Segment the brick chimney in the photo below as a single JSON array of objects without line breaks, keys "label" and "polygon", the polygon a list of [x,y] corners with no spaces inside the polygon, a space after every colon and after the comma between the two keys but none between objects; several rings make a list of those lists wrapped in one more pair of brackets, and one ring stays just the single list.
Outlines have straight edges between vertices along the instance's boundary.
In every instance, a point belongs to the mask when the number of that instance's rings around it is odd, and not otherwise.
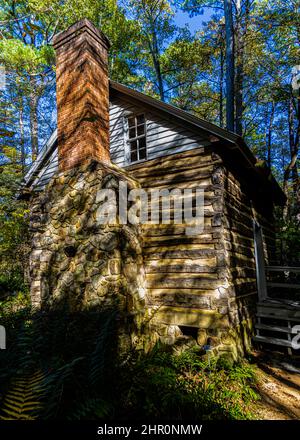
[{"label": "brick chimney", "polygon": [[60,33],[54,37],[53,45],[56,52],[57,109],[59,171],[65,171],[82,164],[90,159],[95,159],[106,163],[110,162],[109,143],[109,90],[108,67],[108,51],[110,44],[105,35],[100,31],[86,18],[73,25],[67,30]]}]

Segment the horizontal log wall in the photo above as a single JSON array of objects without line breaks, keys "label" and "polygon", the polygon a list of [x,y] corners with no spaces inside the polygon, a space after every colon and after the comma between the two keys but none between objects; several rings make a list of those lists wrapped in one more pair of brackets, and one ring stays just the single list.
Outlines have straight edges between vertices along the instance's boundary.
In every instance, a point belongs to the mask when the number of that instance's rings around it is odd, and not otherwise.
[{"label": "horizontal log wall", "polygon": [[223,200],[224,210],[222,240],[222,246],[225,252],[226,270],[228,282],[228,297],[230,297],[229,310],[230,320],[234,325],[254,317],[257,298],[257,294],[255,260],[254,247],[253,224],[254,219],[262,226],[264,239],[266,261],[270,262],[274,262],[275,254],[275,236],[272,198],[265,195],[260,196],[259,191],[251,186],[255,183],[254,179],[246,179],[238,173],[234,167],[230,170],[227,163],[221,166],[219,170],[220,179],[223,180],[224,189]]},{"label": "horizontal log wall", "polygon": [[165,324],[204,328],[209,332],[215,329],[221,330],[221,334],[229,335],[230,344],[238,342],[241,354],[248,346],[251,335],[251,323],[255,313],[256,297],[256,279],[253,231],[253,218],[263,225],[266,249],[266,259],[271,263],[274,252],[273,206],[271,198],[267,200],[265,195],[261,202],[256,188],[250,187],[255,175],[250,177],[239,175],[233,163],[222,157],[222,145],[211,145],[133,165],[126,168],[141,184],[146,189],[203,188],[205,192],[204,209],[205,215],[203,232],[195,236],[186,235],[184,225],[143,225],[143,248],[148,304],[154,312],[154,321]]},{"label": "horizontal log wall", "polygon": [[174,154],[142,163],[130,166],[126,168],[141,184],[143,188],[171,189],[178,188],[204,188],[204,229],[201,234],[193,236],[186,235],[185,225],[161,224],[143,226],[143,244],[144,260],[149,306],[157,310],[155,319],[165,323],[199,327],[205,322],[205,327],[213,326],[218,322],[223,326],[226,320],[227,306],[227,298],[223,294],[226,286],[224,252],[220,245],[222,230],[222,200],[223,194],[222,183],[215,172],[219,168],[221,161],[212,151],[212,146],[207,146],[180,153]]}]

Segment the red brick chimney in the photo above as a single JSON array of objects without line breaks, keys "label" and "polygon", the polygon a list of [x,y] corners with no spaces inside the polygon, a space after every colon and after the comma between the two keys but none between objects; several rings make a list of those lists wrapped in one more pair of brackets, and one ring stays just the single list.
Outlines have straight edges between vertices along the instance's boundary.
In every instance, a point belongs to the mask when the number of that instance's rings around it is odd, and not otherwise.
[{"label": "red brick chimney", "polygon": [[108,51],[110,44],[105,35],[100,31],[86,18],[73,25],[67,30],[60,33],[54,37],[53,45],[56,51],[57,110],[59,170],[64,171],[70,169],[91,159],[95,159],[104,162],[110,162],[109,143],[109,90],[108,67]]}]

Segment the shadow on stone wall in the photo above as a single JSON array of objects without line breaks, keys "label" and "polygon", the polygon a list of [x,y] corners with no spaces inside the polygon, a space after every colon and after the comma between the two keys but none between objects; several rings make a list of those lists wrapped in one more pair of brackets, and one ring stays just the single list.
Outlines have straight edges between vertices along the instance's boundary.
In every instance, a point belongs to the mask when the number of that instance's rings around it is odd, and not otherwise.
[{"label": "shadow on stone wall", "polygon": [[34,198],[31,203],[31,230],[33,234],[33,245],[30,264],[31,286],[31,296],[33,305],[44,310],[59,310],[67,307],[72,312],[85,311],[95,307],[106,308],[113,307],[134,317],[136,328],[141,328],[145,306],[145,287],[142,250],[139,226],[115,224],[99,224],[99,211],[106,200],[99,196],[102,189],[114,189],[118,201],[119,181],[127,182],[129,189],[138,187],[138,183],[117,167],[104,165],[92,160],[86,164],[55,176],[50,182],[45,191]]}]

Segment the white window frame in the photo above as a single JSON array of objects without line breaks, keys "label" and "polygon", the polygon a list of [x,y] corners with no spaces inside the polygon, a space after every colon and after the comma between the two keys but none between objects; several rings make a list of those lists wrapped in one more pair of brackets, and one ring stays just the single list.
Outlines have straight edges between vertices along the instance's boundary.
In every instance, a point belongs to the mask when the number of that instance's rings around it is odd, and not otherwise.
[{"label": "white window frame", "polygon": [[[137,112],[139,113],[135,113],[127,114],[123,119],[124,131],[125,153],[125,162],[128,164],[133,164],[145,161],[148,159],[147,142],[147,120],[146,113],[144,112]],[[142,135],[137,136],[133,138],[129,138],[129,126],[128,119],[131,118],[136,118],[141,115],[145,116],[144,117],[144,121],[145,133]],[[146,157],[142,159],[137,159],[136,161],[132,161],[131,158],[131,142],[141,139],[142,138],[146,139],[145,140]],[[139,154],[138,150],[137,148],[138,156]]]}]

